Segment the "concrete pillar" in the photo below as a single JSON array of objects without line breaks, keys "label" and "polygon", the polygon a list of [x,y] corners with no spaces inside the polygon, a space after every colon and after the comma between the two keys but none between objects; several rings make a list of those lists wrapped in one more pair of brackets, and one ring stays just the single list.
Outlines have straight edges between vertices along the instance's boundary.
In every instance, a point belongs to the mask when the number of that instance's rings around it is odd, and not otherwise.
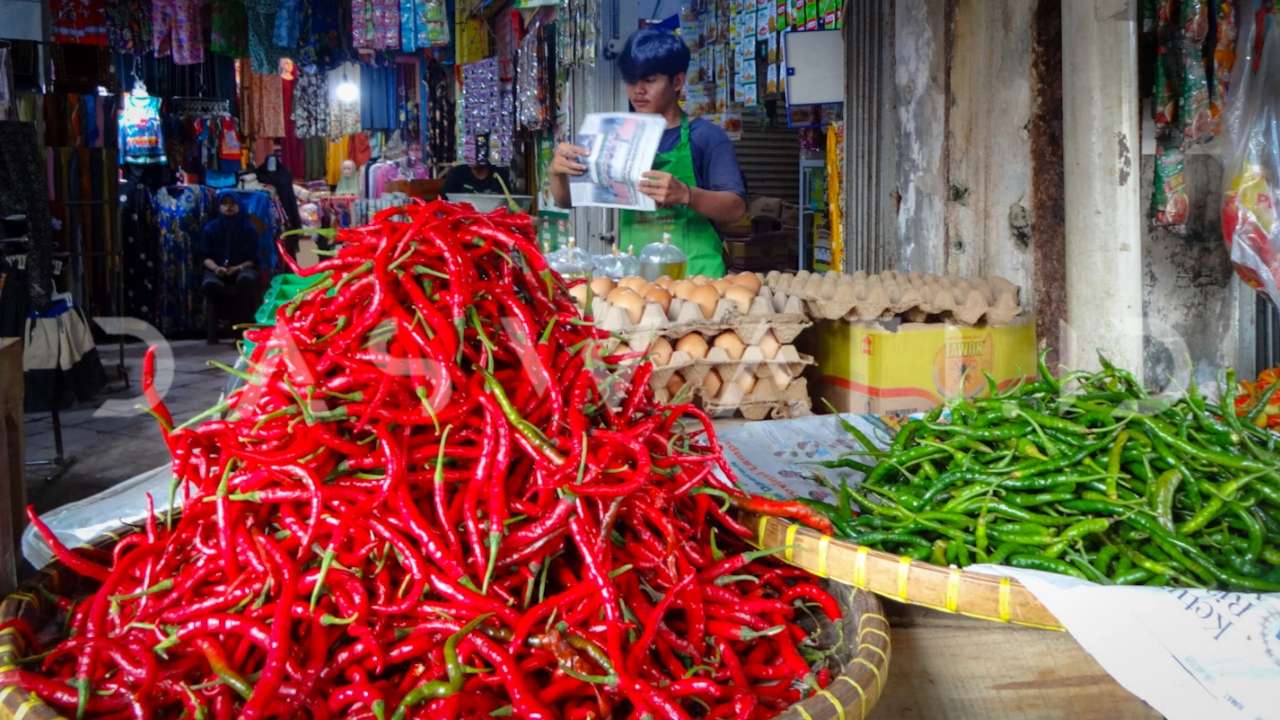
[{"label": "concrete pillar", "polygon": [[1139,116],[1140,112],[1137,61],[1137,0],[1064,0],[1062,7],[1062,65],[1063,83],[1067,326],[1062,331],[1064,366],[1076,368],[1096,368],[1096,352],[1101,351],[1113,362],[1143,376],[1143,333]]}]

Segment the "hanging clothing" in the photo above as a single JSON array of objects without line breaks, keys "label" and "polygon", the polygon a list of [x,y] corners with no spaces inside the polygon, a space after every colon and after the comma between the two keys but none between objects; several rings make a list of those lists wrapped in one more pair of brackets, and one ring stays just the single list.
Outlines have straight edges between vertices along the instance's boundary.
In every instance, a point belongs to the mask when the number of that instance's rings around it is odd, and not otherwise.
[{"label": "hanging clothing", "polygon": [[285,134],[280,144],[280,155],[284,164],[288,169],[292,176],[300,178],[304,175],[305,166],[302,141],[298,136],[295,124],[293,120],[293,107],[296,81],[296,75],[291,79],[285,79],[282,83],[282,101],[285,123]]},{"label": "hanging clothing", "polygon": [[238,166],[241,161],[243,146],[238,132],[236,118],[228,117],[218,118],[217,134],[218,138],[218,157],[220,161],[234,162]]},{"label": "hanging clothing", "polygon": [[247,127],[248,134],[255,138],[278,138],[286,136],[283,103],[283,81],[279,75],[260,74],[252,69],[248,71],[245,83]]},{"label": "hanging clothing", "polygon": [[262,74],[274,74],[278,72],[280,59],[287,56],[285,49],[276,45],[274,39],[277,14],[281,0],[245,0],[246,13],[248,18],[248,34],[250,63],[254,72]]},{"label": "hanging clothing", "polygon": [[105,11],[105,0],[52,0],[49,4],[51,20],[51,35],[53,42],[58,43],[106,46],[108,42],[107,25]]},{"label": "hanging clothing", "polygon": [[352,0],[352,45],[358,49],[387,50],[395,50],[400,48],[400,0]]},{"label": "hanging clothing", "polygon": [[353,160],[358,167],[365,165],[374,154],[371,144],[370,136],[365,133],[356,133],[351,136],[349,148],[349,159]]},{"label": "hanging clothing", "polygon": [[374,67],[366,66],[361,69],[360,119],[363,130],[390,130],[398,127],[398,95],[397,72],[396,67]]},{"label": "hanging clothing", "polygon": [[338,100],[338,88],[349,81],[359,88],[361,81],[361,65],[354,63],[345,63],[326,74],[329,107],[328,134],[331,139],[361,132],[361,106],[358,100],[349,102]]},{"label": "hanging clothing", "polygon": [[213,0],[211,13],[212,21],[210,48],[211,52],[238,58],[248,55],[248,20],[244,0]]},{"label": "hanging clothing", "polygon": [[323,137],[310,137],[303,140],[304,154],[304,168],[303,177],[305,181],[325,180],[327,169],[326,165],[327,149],[327,140]]},{"label": "hanging clothing", "polygon": [[347,135],[329,140],[326,150],[326,166],[325,179],[330,186],[337,186],[342,178],[342,163],[349,158],[348,143],[349,141]]},{"label": "hanging clothing", "polygon": [[302,12],[300,0],[279,0],[273,31],[273,40],[276,47],[292,49],[297,47],[301,28],[301,16]]},{"label": "hanging clothing", "polygon": [[123,96],[117,121],[118,125],[118,154],[120,164],[164,164],[167,160],[164,149],[162,123],[160,116],[161,98],[149,96],[137,96],[131,93]]},{"label": "hanging clothing", "polygon": [[201,64],[204,58],[200,0],[152,0],[152,46],[155,56],[160,57],[172,55],[173,63],[180,65],[190,65]]},{"label": "hanging clothing", "polygon": [[318,70],[322,72],[334,66],[343,50],[346,41],[341,31],[344,26],[341,10],[342,3],[335,2],[303,3],[307,15],[304,19],[300,44],[299,58],[303,65],[315,65]]},{"label": "hanging clothing", "polygon": [[302,72],[299,76],[293,91],[291,115],[297,136],[303,139],[325,137],[328,133],[328,90],[325,76],[319,73],[309,73]]},{"label": "hanging clothing", "polygon": [[152,197],[153,210],[159,231],[157,318],[161,332],[167,335],[203,327],[203,311],[199,296],[198,267],[196,260],[197,245],[205,219],[214,211],[214,192],[209,188],[198,186],[171,186],[159,189]]},{"label": "hanging clothing", "polygon": [[109,47],[118,52],[129,53],[141,53],[149,51],[152,43],[151,10],[150,0],[115,0],[107,3],[106,12]]}]

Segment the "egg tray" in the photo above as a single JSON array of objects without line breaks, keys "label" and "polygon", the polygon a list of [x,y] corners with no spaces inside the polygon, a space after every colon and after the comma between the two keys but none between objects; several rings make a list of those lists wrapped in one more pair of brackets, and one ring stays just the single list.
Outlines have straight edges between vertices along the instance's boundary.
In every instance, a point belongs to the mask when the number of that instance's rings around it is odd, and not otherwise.
[{"label": "egg tray", "polygon": [[[707,398],[700,386],[694,391],[692,397],[710,417],[718,419],[735,417],[739,415],[748,420],[755,421],[767,418],[781,419],[805,416],[813,413],[805,377],[797,377],[789,382],[785,387],[779,388],[772,379],[767,378],[760,380],[752,392],[740,397],[734,397],[723,392],[715,398]],[[671,396],[664,387],[656,391],[655,396],[659,402],[670,402]]]},{"label": "egg tray", "polygon": [[809,272],[787,273],[773,271],[764,276],[764,287],[803,300],[810,315],[818,319],[860,321],[897,318],[909,322],[948,321],[963,325],[985,324],[995,326],[1008,324],[1022,313],[1018,286],[999,276],[973,279],[891,271],[870,275],[862,271],[849,275],[832,272],[822,274]]},{"label": "egg tray", "polygon": [[591,310],[597,326],[622,338],[630,345],[648,346],[655,337],[680,338],[692,331],[711,337],[727,330],[735,330],[746,344],[755,344],[770,330],[781,344],[791,343],[806,328],[812,325],[800,298],[762,287],[746,313],[741,312],[735,303],[724,298],[719,300],[711,317],[706,318],[697,304],[673,297],[667,312],[656,302],[647,302],[639,321],[633,322],[625,310],[614,306],[604,298],[596,297],[591,300]]},{"label": "egg tray", "polygon": [[755,376],[758,380],[771,379],[777,384],[784,384],[800,376],[807,367],[815,363],[815,357],[799,353],[794,345],[781,346],[773,359],[765,358],[759,346],[747,346],[741,359],[732,359],[723,348],[712,348],[705,358],[694,358],[684,351],[674,352],[667,364],[655,367],[650,385],[656,390],[664,389],[673,374],[679,372],[686,382],[701,384],[709,372],[714,369],[722,375],[736,376],[739,372],[747,372]]}]

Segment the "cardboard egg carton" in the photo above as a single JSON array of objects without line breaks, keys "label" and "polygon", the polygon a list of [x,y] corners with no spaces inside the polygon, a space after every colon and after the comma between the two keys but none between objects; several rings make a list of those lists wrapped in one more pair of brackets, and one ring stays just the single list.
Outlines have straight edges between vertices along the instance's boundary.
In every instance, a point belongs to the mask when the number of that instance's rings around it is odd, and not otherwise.
[{"label": "cardboard egg carton", "polygon": [[815,318],[832,320],[867,321],[879,319],[899,319],[910,322],[950,321],[965,325],[985,324],[995,326],[1008,324],[1022,313],[1018,286],[999,276],[973,279],[891,271],[870,275],[862,271],[849,275],[834,272],[822,273],[782,273],[775,271],[766,274],[764,287],[804,300],[810,314]]},{"label": "cardboard egg carton", "polygon": [[708,319],[696,303],[673,297],[666,312],[657,302],[646,302],[641,318],[634,322],[625,310],[612,305],[605,298],[595,297],[591,299],[591,310],[597,326],[622,338],[633,346],[647,346],[655,337],[679,338],[693,331],[711,337],[727,330],[735,330],[747,344],[756,343],[770,330],[782,344],[791,343],[799,333],[812,324],[805,312],[804,302],[799,298],[762,286],[746,313],[741,312],[736,304],[722,297]]},{"label": "cardboard egg carton", "polygon": [[[715,397],[709,397],[700,383],[696,385],[691,397],[713,418],[726,418],[740,415],[748,420],[761,420],[767,417],[778,418],[788,418],[809,415],[812,411],[806,379],[798,376],[781,387],[770,378],[760,379],[750,393],[742,394],[737,387],[727,383]],[[671,402],[672,396],[668,388],[664,387],[656,392],[656,399],[660,402]]]}]

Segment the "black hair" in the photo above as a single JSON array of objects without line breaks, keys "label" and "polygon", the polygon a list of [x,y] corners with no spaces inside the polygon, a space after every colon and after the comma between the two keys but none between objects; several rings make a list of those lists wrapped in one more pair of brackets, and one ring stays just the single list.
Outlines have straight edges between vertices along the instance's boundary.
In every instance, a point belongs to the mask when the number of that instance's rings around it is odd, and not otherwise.
[{"label": "black hair", "polygon": [[648,28],[644,28],[636,31],[629,36],[619,56],[617,64],[624,81],[630,85],[652,75],[663,75],[673,79],[677,74],[687,73],[690,62],[690,51],[683,41],[670,31]]}]

